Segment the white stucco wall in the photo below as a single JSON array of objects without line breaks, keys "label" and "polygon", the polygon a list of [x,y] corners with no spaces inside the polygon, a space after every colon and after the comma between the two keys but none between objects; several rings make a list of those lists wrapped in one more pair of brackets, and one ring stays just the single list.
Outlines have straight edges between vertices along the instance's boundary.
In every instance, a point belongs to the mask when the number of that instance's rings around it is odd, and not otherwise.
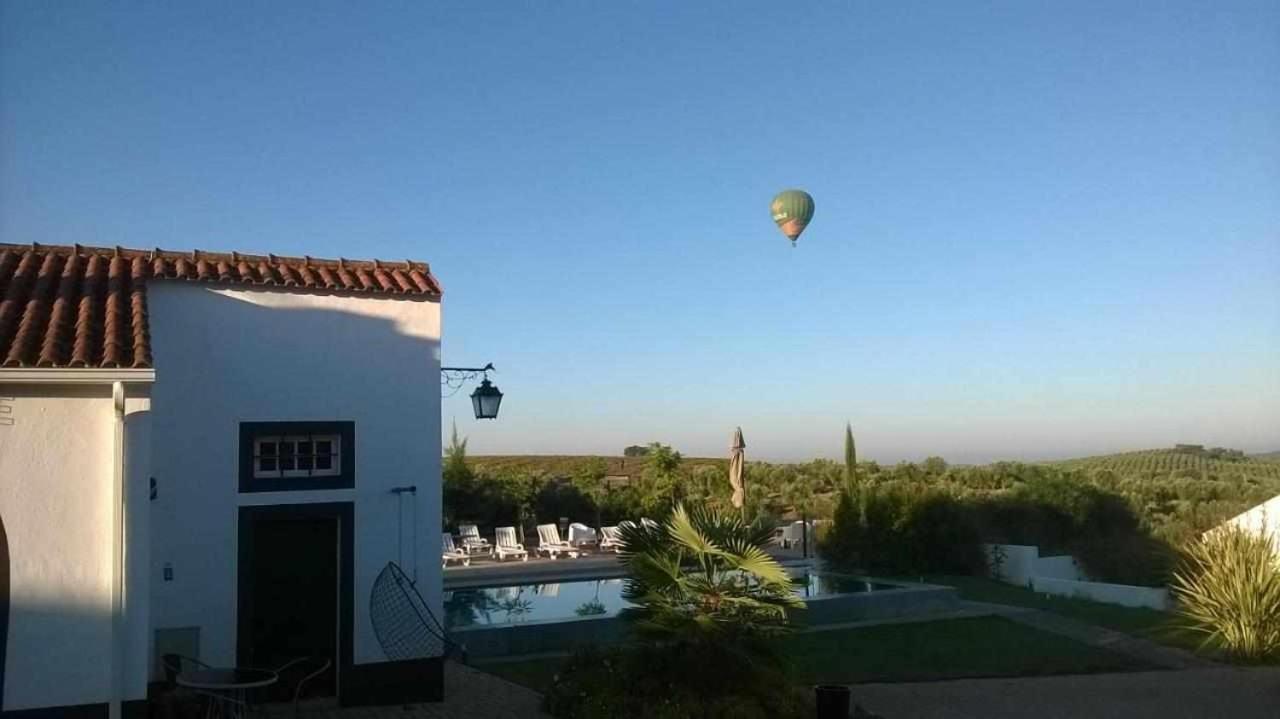
[{"label": "white stucco wall", "polygon": [[[367,604],[373,580],[388,560],[397,560],[397,497],[388,491],[395,486],[417,484],[419,587],[434,612],[441,612],[441,575],[437,561],[441,513],[440,476],[439,303],[418,300],[154,282],[149,291],[150,326],[157,377],[153,393],[153,473],[158,483],[158,498],[153,504],[151,620],[154,627],[200,627],[201,659],[220,666],[234,663],[236,655],[238,508],[244,505],[354,501],[354,662],[359,664],[386,660],[372,631]],[[239,423],[247,421],[354,421],[356,456],[355,489],[240,494],[238,490]],[[403,568],[412,573],[410,512],[406,503]],[[165,564],[173,568],[173,581],[162,580]]]},{"label": "white stucco wall", "polygon": [[1036,560],[1033,576],[1039,578],[1075,581],[1083,581],[1088,579],[1074,557],[1066,554],[1046,557],[1040,557]]},{"label": "white stucco wall", "polygon": [[[993,575],[998,571],[1000,580],[1007,583],[1022,586],[1031,586],[1035,578],[1043,578],[1073,580],[1083,580],[1088,579],[1076,561],[1071,555],[1040,556],[1039,547],[1033,545],[983,544],[987,560],[989,573]],[[993,561],[998,552],[1003,559],[998,569]]]},{"label": "white stucco wall", "polygon": [[[998,579],[1007,583],[1023,586],[1029,585],[1031,577],[1035,575],[1035,567],[1039,557],[1039,549],[1035,545],[983,544],[984,552],[986,556],[990,573]],[[996,557],[1001,558],[997,566]]]},{"label": "white stucco wall", "polygon": [[[114,413],[110,386],[0,385],[0,396],[13,397],[12,423],[0,426],[0,516],[9,539],[11,598],[3,703],[4,710],[106,702],[111,698],[112,663],[119,663],[123,699],[142,699],[146,689],[146,549],[126,558],[125,623],[114,628],[112,618],[114,519]],[[145,496],[147,402],[144,388],[130,388],[135,397],[126,402],[126,446],[138,451],[127,467],[123,485],[129,501],[128,534],[146,536],[146,512],[138,497]],[[113,632],[119,632],[119,642],[113,642]]]}]

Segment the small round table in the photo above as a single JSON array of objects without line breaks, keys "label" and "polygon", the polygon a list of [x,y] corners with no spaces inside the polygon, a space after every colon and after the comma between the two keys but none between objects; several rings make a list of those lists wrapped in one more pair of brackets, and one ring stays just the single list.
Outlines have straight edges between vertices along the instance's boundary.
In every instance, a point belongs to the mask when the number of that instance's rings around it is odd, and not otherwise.
[{"label": "small round table", "polygon": [[207,715],[213,717],[225,717],[229,719],[241,719],[246,716],[247,705],[246,692],[251,689],[265,687],[277,682],[279,677],[275,671],[256,669],[223,668],[209,668],[179,673],[175,680],[178,685],[199,691],[209,698]]}]

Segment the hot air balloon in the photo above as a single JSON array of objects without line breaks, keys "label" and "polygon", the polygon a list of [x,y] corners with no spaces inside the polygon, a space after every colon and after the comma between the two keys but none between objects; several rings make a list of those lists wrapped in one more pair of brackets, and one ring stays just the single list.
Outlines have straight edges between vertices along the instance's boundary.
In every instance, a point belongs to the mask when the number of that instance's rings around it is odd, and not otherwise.
[{"label": "hot air balloon", "polygon": [[771,211],[773,219],[780,229],[791,240],[793,248],[796,241],[813,217],[815,206],[813,198],[805,191],[797,189],[788,189],[776,195],[771,204]]}]

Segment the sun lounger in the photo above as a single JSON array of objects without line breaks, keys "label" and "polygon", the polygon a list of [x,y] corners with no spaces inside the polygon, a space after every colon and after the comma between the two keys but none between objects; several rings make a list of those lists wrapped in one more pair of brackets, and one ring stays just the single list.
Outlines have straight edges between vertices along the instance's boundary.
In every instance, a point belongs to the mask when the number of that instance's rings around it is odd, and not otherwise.
[{"label": "sun lounger", "polygon": [[570,544],[561,540],[555,524],[538,525],[539,541],[537,552],[546,554],[554,560],[563,554],[575,559],[579,556],[579,551]]},{"label": "sun lounger", "polygon": [[611,551],[616,552],[620,550],[623,545],[618,526],[611,526],[601,528],[601,539],[598,546],[601,551]]},{"label": "sun lounger", "polygon": [[497,560],[502,561],[509,557],[516,558],[524,561],[528,561],[528,554],[523,545],[517,542],[514,527],[497,527],[495,537],[495,552]]},{"label": "sun lounger", "polygon": [[442,568],[448,566],[449,561],[456,561],[460,563],[464,566],[469,566],[470,562],[470,557],[466,552],[456,548],[454,544],[453,537],[447,533],[442,533]]},{"label": "sun lounger", "polygon": [[492,554],[492,547],[487,540],[481,537],[477,526],[469,524],[467,525],[459,525],[459,532],[462,544],[462,549],[469,555],[475,555],[479,554],[488,556]]}]

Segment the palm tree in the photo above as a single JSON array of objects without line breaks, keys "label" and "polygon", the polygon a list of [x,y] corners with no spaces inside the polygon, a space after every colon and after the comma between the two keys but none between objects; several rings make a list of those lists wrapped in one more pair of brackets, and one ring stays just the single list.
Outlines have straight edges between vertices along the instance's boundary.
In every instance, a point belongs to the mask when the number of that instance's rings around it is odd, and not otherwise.
[{"label": "palm tree", "polygon": [[699,507],[689,510],[678,504],[665,523],[656,527],[626,526],[621,530],[625,548],[620,557],[630,574],[623,596],[639,607],[625,611],[642,635],[659,640],[689,643],[722,643],[726,640],[743,640],[743,646],[753,645],[753,640],[788,630],[788,610],[804,607],[783,567],[765,551],[773,530],[764,524],[747,524],[735,513],[719,513]]}]

